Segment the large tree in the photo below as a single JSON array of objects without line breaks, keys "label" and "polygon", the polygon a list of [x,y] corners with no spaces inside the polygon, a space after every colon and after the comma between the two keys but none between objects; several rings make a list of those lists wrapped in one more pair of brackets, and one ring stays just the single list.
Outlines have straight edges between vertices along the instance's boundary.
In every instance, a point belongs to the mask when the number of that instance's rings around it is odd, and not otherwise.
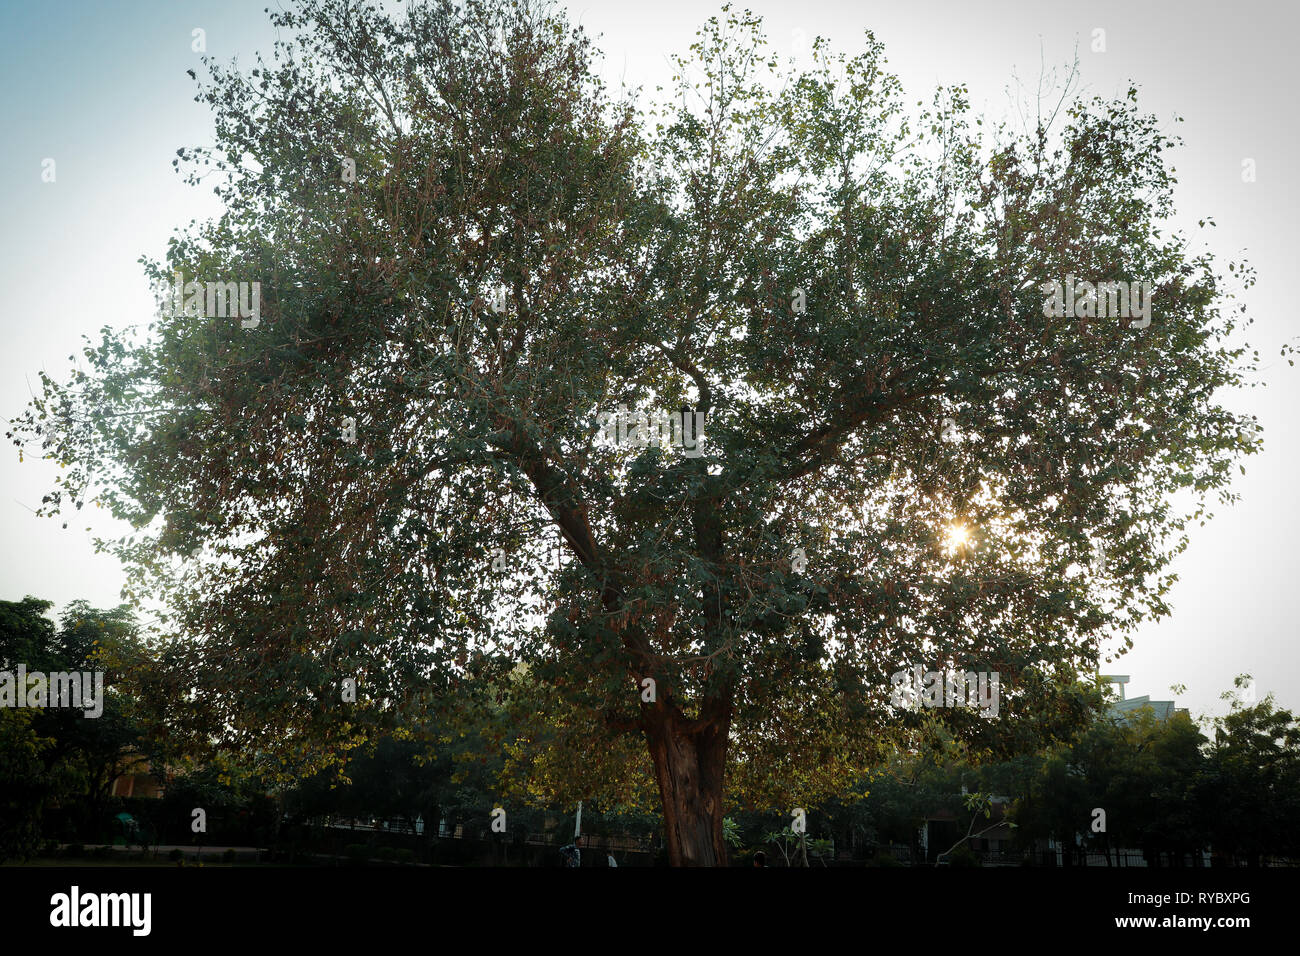
[{"label": "large tree", "polygon": [[[641,739],[659,794],[673,864],[723,863],[724,782],[784,812],[845,779],[915,716],[889,707],[890,674],[912,664],[999,672],[1002,696],[996,721],[955,709],[943,715],[958,734],[990,743],[1067,712],[1076,673],[1095,664],[1097,641],[1166,612],[1167,565],[1239,456],[1256,450],[1256,425],[1217,403],[1254,366],[1227,338],[1238,322],[1212,260],[1171,229],[1170,140],[1130,95],[1116,102],[1062,100],[1018,129],[974,120],[959,86],[911,115],[872,35],[852,58],[818,44],[804,67],[777,63],[753,18],[727,12],[707,22],[653,115],[601,86],[583,33],[534,3],[427,2],[394,17],[368,3],[310,0],[272,18],[288,39],[246,73],[212,65],[199,93],[216,114],[217,148],[180,152],[226,204],[220,220],[189,227],[147,271],[157,281],[262,282],[257,320],[164,311],[143,334],[107,330],[66,385],[49,379],[15,434],[69,465],[46,509],[98,499],[139,530],[115,546],[133,571],[131,594],[161,593],[172,610],[166,672],[183,696],[170,717],[290,763],[326,759],[428,703],[470,707],[462,676],[478,662],[518,690],[520,661],[559,739],[599,760],[620,733]],[[1044,282],[1151,282],[1151,320],[1099,315],[1083,293],[1069,315],[1045,306]],[[597,417],[622,406],[648,414],[693,412],[682,447],[607,438]],[[339,692],[347,678],[359,682],[355,704]]]}]

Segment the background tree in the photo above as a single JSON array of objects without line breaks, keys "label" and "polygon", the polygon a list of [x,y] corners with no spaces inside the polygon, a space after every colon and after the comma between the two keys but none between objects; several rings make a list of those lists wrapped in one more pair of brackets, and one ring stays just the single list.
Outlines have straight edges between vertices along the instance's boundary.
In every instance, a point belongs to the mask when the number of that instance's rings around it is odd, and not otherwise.
[{"label": "background tree", "polygon": [[[1019,797],[1012,814],[1024,841],[1053,837],[1073,856],[1099,851],[1112,866],[1112,849],[1143,849],[1151,865],[1159,865],[1166,852],[1176,862],[1207,847],[1208,834],[1202,817],[1201,796],[1205,738],[1186,714],[1177,713],[1160,720],[1149,707],[1120,718],[1100,714],[1071,744],[1062,744],[1043,753],[1037,773],[1015,793]],[[1105,830],[1093,831],[1094,809],[1105,810]]]},{"label": "background tree", "polygon": [[32,856],[39,850],[41,843],[43,814],[47,801],[65,789],[52,777],[45,756],[54,744],[53,738],[41,737],[33,726],[35,714],[31,711],[0,708],[0,778],[6,782],[0,793],[0,862],[13,858],[22,859]]},{"label": "background tree", "polygon": [[[49,772],[53,762],[49,757],[55,743],[52,737],[42,734],[38,725],[41,712],[36,710],[0,707],[0,779],[6,782],[0,792],[0,860],[29,857],[39,849],[42,813],[48,798],[64,789]],[[47,650],[54,637],[54,623],[45,615],[52,604],[29,596],[20,602],[0,602],[0,670],[14,672],[20,661],[34,671],[52,660]]]},{"label": "background tree", "polygon": [[[1000,673],[1004,725],[1032,733],[1035,714],[1061,711],[1078,670],[1094,668],[1097,640],[1166,613],[1167,566],[1240,455],[1256,451],[1256,425],[1215,403],[1253,365],[1224,339],[1237,327],[1224,278],[1164,222],[1172,211],[1171,141],[1129,94],[1117,102],[1063,100],[1022,131],[973,121],[961,86],[912,117],[872,35],[857,56],[834,55],[819,40],[809,69],[781,67],[748,14],[710,18],[653,117],[601,88],[586,37],[534,3],[429,2],[396,16],[349,0],[310,0],[271,18],[288,38],[246,75],[214,65],[200,94],[216,114],[217,148],[179,152],[226,202],[225,215],[176,238],[151,278],[263,282],[260,322],[162,314],[143,336],[109,330],[66,384],[50,379],[13,434],[69,464],[45,511],[97,498],[139,530],[114,547],[132,570],[132,594],[160,593],[172,610],[166,666],[177,722],[297,766],[320,765],[435,704],[461,709],[454,682],[480,656],[524,661],[595,752],[616,732],[643,740],[658,790],[673,864],[723,863],[725,787],[787,810],[845,782],[890,745],[893,726],[917,719],[888,707],[889,674],[914,663]],[[1046,316],[1041,284],[1069,276],[1154,284],[1150,326],[1087,312]],[[703,454],[601,439],[596,414],[624,406],[647,413],[693,411],[705,416]],[[960,736],[988,736],[991,723],[956,709],[943,717]],[[570,559],[557,569],[545,556],[557,539]],[[339,695],[349,677],[361,688],[355,704]],[[1173,492],[1188,491],[1189,514],[1171,505]]]},{"label": "background tree", "polygon": [[1208,749],[1205,773],[1199,791],[1206,832],[1216,855],[1257,867],[1268,855],[1294,859],[1300,856],[1300,744],[1300,721],[1289,711],[1277,707],[1271,694],[1254,705],[1241,697],[1248,676],[1237,677],[1235,690],[1222,695],[1231,702],[1231,712],[1215,721],[1214,738]]},{"label": "background tree", "polygon": [[138,752],[142,736],[140,719],[127,674],[138,672],[146,653],[133,616],[125,606],[110,610],[95,609],[82,600],[68,604],[57,624],[47,616],[54,604],[29,596],[18,602],[0,601],[0,670],[13,674],[20,663],[31,673],[104,671],[102,710],[97,717],[88,717],[82,709],[58,707],[23,709],[0,708],[0,777],[4,782],[6,812],[0,825],[0,855],[27,856],[37,848],[44,810],[56,804],[76,809],[83,832],[98,832],[106,823],[106,808],[114,780]]}]

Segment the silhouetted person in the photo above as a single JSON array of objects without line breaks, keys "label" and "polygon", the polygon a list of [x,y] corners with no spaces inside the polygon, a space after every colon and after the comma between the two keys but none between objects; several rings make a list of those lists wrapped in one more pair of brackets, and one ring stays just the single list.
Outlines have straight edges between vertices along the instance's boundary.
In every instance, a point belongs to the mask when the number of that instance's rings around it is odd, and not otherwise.
[{"label": "silhouetted person", "polygon": [[581,867],[581,861],[580,850],[583,838],[580,836],[576,836],[574,842],[561,848],[560,852],[565,866],[572,867]]}]

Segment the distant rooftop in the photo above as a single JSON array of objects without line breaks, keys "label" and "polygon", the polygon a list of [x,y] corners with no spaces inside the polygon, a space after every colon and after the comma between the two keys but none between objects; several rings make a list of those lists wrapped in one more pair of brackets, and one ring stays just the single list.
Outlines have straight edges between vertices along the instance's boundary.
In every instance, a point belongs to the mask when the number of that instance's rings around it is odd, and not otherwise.
[{"label": "distant rooftop", "polygon": [[1153,701],[1146,695],[1119,701],[1111,705],[1108,711],[1110,715],[1126,719],[1142,709],[1148,707],[1152,709],[1156,718],[1160,720],[1167,720],[1177,713],[1188,713],[1187,708],[1176,707],[1174,701]]},{"label": "distant rooftop", "polygon": [[1176,713],[1188,713],[1187,709],[1176,707],[1174,701],[1154,701],[1147,695],[1126,699],[1125,685],[1130,682],[1130,675],[1099,675],[1099,681],[1118,686],[1120,699],[1109,707],[1109,715],[1119,717],[1125,717],[1147,707],[1152,709],[1157,719],[1167,720]]}]

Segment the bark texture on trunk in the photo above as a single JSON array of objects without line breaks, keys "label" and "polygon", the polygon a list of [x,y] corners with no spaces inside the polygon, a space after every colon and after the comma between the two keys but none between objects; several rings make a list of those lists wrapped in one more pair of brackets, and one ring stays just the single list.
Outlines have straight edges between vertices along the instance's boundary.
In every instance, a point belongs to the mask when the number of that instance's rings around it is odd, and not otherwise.
[{"label": "bark texture on trunk", "polygon": [[723,831],[723,783],[729,720],[713,720],[700,729],[672,709],[658,709],[646,723],[646,736],[661,796],[670,866],[727,866],[727,854]]}]

